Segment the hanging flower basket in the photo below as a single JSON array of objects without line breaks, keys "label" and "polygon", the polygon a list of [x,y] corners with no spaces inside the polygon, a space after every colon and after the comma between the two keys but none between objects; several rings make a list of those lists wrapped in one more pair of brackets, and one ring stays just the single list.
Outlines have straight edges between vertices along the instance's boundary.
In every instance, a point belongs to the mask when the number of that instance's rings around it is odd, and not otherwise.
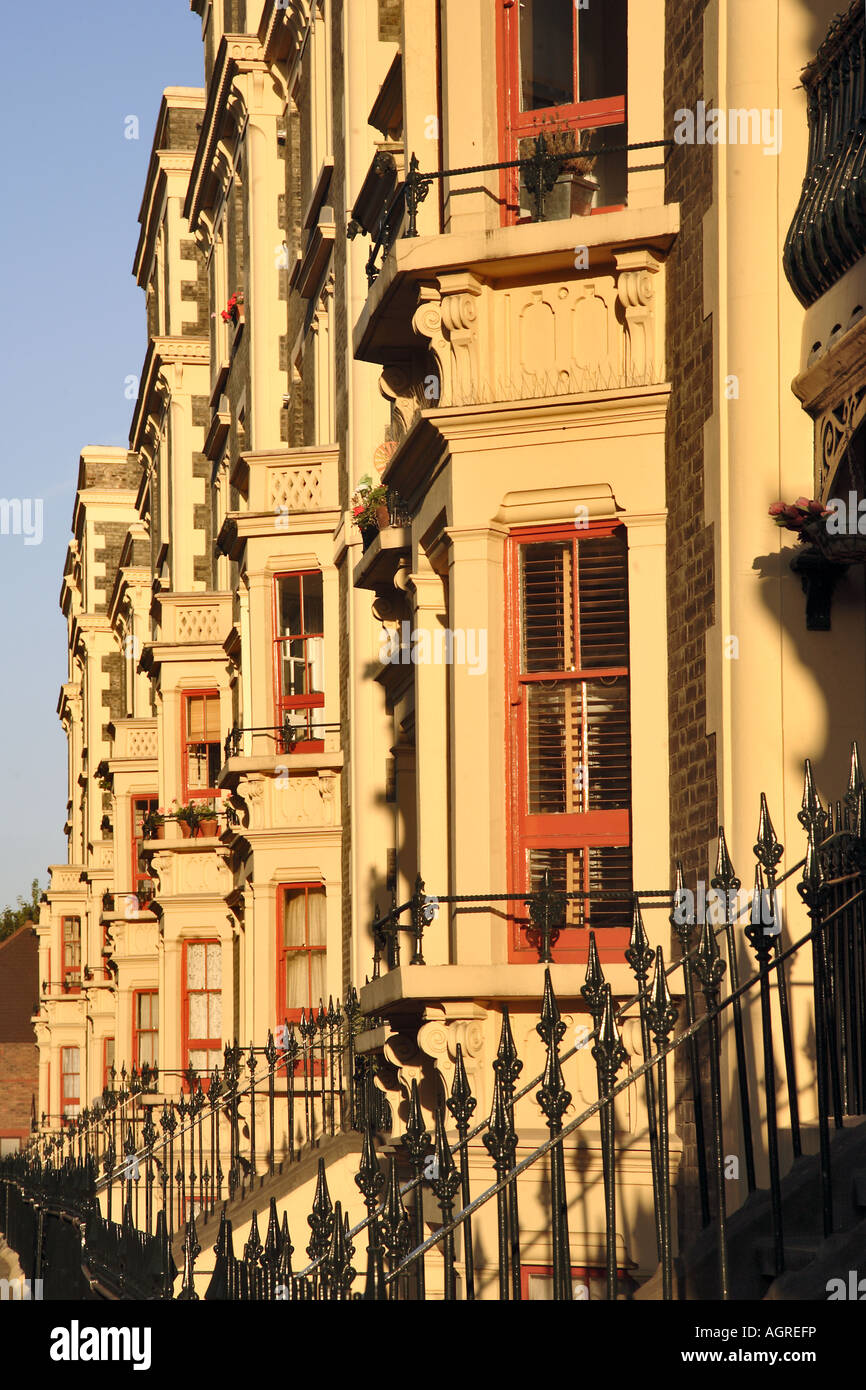
[{"label": "hanging flower basket", "polygon": [[827,518],[834,516],[834,512],[815,500],[802,497],[790,504],[779,502],[769,507],[769,514],[780,528],[789,530],[795,533],[800,544],[814,547],[827,563],[842,565],[866,563],[866,536],[846,533],[835,534],[828,530]]}]

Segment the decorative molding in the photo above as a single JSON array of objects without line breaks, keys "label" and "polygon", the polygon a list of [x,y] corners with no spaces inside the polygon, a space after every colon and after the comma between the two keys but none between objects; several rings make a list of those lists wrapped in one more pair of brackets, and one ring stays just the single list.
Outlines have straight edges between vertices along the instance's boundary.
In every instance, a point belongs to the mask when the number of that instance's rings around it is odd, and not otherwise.
[{"label": "decorative molding", "polygon": [[624,312],[626,331],[623,356],[623,370],[626,375],[642,376],[656,363],[656,342],[654,302],[656,290],[655,279],[660,269],[660,263],[651,251],[644,249],[614,250],[617,273],[617,295]]}]

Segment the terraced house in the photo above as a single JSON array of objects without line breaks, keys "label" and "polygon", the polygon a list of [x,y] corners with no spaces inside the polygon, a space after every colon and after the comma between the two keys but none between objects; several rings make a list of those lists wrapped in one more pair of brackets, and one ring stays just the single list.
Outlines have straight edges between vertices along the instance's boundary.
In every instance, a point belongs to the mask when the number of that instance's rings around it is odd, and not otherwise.
[{"label": "terraced house", "polygon": [[[823,1296],[827,1235],[855,1226],[861,1135],[846,1121],[864,1111],[862,908],[864,782],[851,743],[864,729],[862,556],[822,553],[810,511],[785,513],[801,542],[785,550],[767,507],[810,491],[826,506],[843,459],[860,459],[859,280],[864,243],[859,210],[863,6],[833,24],[831,3],[562,0],[190,0],[202,28],[205,87],[165,90],[142,201],[134,273],[146,297],[148,341],[127,449],[84,449],[62,591],[70,661],[58,711],[69,736],[68,864],[54,866],[40,924],[40,1127],[30,1156],[5,1169],[9,1243],[31,1241],[20,1193],[76,1181],[85,1257],[69,1256],[68,1285],[84,1296],[116,1293],[118,1251],[126,1250],[125,1297],[409,1297],[519,1299]],[[825,242],[812,233],[824,197]]]}]

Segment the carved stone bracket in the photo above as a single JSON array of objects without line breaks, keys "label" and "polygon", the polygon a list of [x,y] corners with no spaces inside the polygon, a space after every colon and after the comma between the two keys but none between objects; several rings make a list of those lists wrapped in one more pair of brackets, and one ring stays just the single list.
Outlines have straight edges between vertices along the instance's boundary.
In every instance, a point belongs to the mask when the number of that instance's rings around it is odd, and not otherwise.
[{"label": "carved stone bracket", "polygon": [[413,329],[417,336],[428,341],[439,370],[439,405],[447,405],[476,400],[480,395],[480,372],[478,320],[479,316],[479,300],[485,289],[485,283],[472,273],[468,271],[441,276],[435,284],[419,285],[419,303],[412,321]]},{"label": "carved stone bracket", "polygon": [[476,1016],[449,1021],[445,1016],[435,1018],[422,1024],[418,1031],[418,1045],[432,1060],[445,1085],[446,1093],[450,1094],[453,1077],[457,1043],[461,1045],[466,1072],[473,1095],[477,1100],[479,1113],[486,1113],[488,1098],[485,1091],[485,1038],[484,1019]]},{"label": "carved stone bracket", "polygon": [[627,378],[640,379],[655,365],[656,351],[656,329],[654,303],[656,289],[655,278],[660,268],[659,262],[650,250],[641,249],[614,251],[617,274],[617,294],[624,313],[626,330],[623,368]]}]

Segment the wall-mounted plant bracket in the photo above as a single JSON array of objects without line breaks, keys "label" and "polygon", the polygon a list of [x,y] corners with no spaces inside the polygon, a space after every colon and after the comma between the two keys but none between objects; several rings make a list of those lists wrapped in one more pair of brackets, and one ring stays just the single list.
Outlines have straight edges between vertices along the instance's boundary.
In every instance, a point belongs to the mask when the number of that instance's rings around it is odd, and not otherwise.
[{"label": "wall-mounted plant bracket", "polygon": [[829,560],[816,546],[806,545],[798,549],[790,563],[791,570],[799,576],[806,598],[806,627],[808,631],[829,631],[831,627],[831,608],[833,595],[837,584],[847,571],[847,564]]}]

